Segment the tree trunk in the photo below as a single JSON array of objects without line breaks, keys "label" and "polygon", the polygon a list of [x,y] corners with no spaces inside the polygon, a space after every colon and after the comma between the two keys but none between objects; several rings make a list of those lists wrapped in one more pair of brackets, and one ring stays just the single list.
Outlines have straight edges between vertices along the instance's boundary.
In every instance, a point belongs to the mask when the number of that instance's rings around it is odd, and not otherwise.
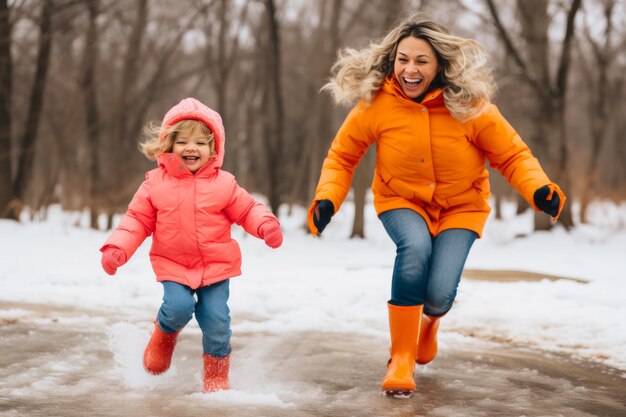
[{"label": "tree trunk", "polygon": [[95,82],[95,70],[97,62],[99,45],[98,38],[97,18],[99,13],[99,0],[87,0],[86,4],[89,14],[89,23],[83,58],[83,74],[81,82],[81,87],[83,92],[89,161],[88,160],[89,186],[89,198],[88,205],[90,213],[90,228],[99,230],[98,219],[101,205],[102,191],[102,178],[100,172],[100,158],[99,160],[101,122],[97,102],[97,94]]},{"label": "tree trunk", "polygon": [[353,183],[354,207],[354,219],[352,232],[350,238],[358,237],[361,238],[365,238],[365,209],[367,192],[372,181],[373,166],[374,156],[375,152],[368,151],[364,156],[355,171]]},{"label": "tree trunk", "polygon": [[[373,166],[371,152],[368,152],[363,158],[356,170],[353,183],[354,203],[355,214],[351,238],[356,237],[365,238],[365,217],[364,215],[367,191],[372,179]],[[383,31],[389,30],[397,19],[404,7],[404,0],[398,0],[388,4],[383,15],[382,27]]]},{"label": "tree trunk", "polygon": [[[334,107],[331,97],[327,94],[320,94],[318,90],[323,84],[332,66],[339,43],[338,35],[340,31],[339,24],[343,9],[343,0],[338,0],[331,3],[327,1],[320,2],[319,21],[316,34],[316,42],[320,47],[319,53],[314,56],[311,65],[315,69],[314,76],[316,88],[312,92],[312,101],[316,117],[307,141],[305,152],[308,157],[307,164],[300,169],[308,167],[307,196],[314,196],[322,164],[333,137],[332,114]],[[329,17],[327,19],[329,3],[331,8]],[[330,22],[327,28],[325,25],[326,20]]]},{"label": "tree trunk", "polygon": [[12,125],[11,111],[12,103],[12,71],[11,42],[11,25],[9,8],[6,0],[0,0],[0,218],[12,218],[16,220],[18,219],[10,216],[11,211],[10,206],[13,200],[12,177],[11,173]]},{"label": "tree trunk", "polygon": [[[567,138],[565,116],[565,109],[561,109],[559,113],[560,134],[559,147],[559,157],[557,174],[554,181],[566,192],[570,193],[570,199],[572,198],[571,189],[571,175],[569,171],[569,164],[570,160],[569,151],[567,144]],[[567,230],[571,229],[574,225],[571,207],[571,200],[566,204],[564,205],[558,220]],[[564,97],[561,103],[564,107]]]},{"label": "tree trunk", "polygon": [[269,102],[272,112],[273,119],[269,130],[265,134],[265,141],[267,148],[267,154],[268,158],[267,163],[268,170],[269,192],[268,199],[272,212],[277,216],[282,197],[282,183],[281,172],[283,148],[283,133],[284,113],[281,83],[281,48],[278,22],[276,16],[276,11],[274,0],[265,0],[267,21],[269,33],[269,41],[268,45],[269,51],[268,67],[269,89],[270,98]]},{"label": "tree trunk", "polygon": [[592,81],[592,97],[589,101],[588,111],[591,130],[591,153],[587,175],[582,177],[582,182],[580,204],[581,223],[588,223],[587,209],[592,199],[600,177],[600,155],[616,118],[623,85],[623,75],[617,77],[612,80],[610,74],[614,73],[623,74],[621,70],[613,72],[617,55],[613,52],[612,40],[614,28],[613,22],[614,0],[608,0],[603,3],[603,13],[605,21],[605,27],[602,46],[592,38],[590,27],[586,27],[587,40],[591,46],[593,61],[590,65],[591,70],[587,71],[587,78]]},{"label": "tree trunk", "polygon": [[[540,160],[544,169],[551,178],[551,180],[558,183],[559,166],[557,164],[558,156],[554,156],[557,152],[553,145],[559,143],[562,125],[554,118],[559,116],[559,112],[553,109],[556,105],[551,97],[545,96],[536,99],[535,112],[535,118],[537,126],[535,141],[537,145],[533,152]],[[553,226],[551,219],[546,213],[534,211],[534,230],[539,231],[549,231]],[[562,189],[567,193],[567,188]],[[562,182],[559,186],[563,187]]]},{"label": "tree trunk", "polygon": [[[553,180],[558,183],[566,193],[570,192],[569,164],[570,162],[565,125],[567,78],[570,68],[571,45],[574,31],[575,17],[580,7],[581,0],[573,0],[567,12],[565,30],[555,77],[550,76],[549,30],[550,16],[548,12],[548,0],[536,0],[532,2],[516,0],[517,14],[526,46],[525,54],[521,53],[513,41],[510,29],[501,22],[494,0],[485,0],[501,39],[520,71],[522,79],[528,84],[536,96],[536,123],[537,127],[536,144],[538,148],[534,150],[546,166],[553,168]],[[564,208],[559,220],[567,229],[573,226],[569,203]],[[547,224],[543,221],[536,221],[535,225],[536,231],[551,227],[548,219]],[[550,145],[556,145],[556,157],[549,151]]]},{"label": "tree trunk", "polygon": [[526,201],[521,195],[517,194],[516,195],[516,200],[517,206],[516,211],[516,215],[520,215],[526,211],[529,207],[528,203]]},{"label": "tree trunk", "polygon": [[33,168],[34,155],[40,118],[43,105],[43,99],[50,59],[52,42],[52,24],[51,20],[53,8],[52,0],[45,0],[40,18],[38,50],[35,73],[26,121],[19,150],[17,170],[13,186],[13,194],[18,203],[9,209],[11,218],[19,219],[19,215],[24,206],[24,197]]},{"label": "tree trunk", "polygon": [[499,194],[494,193],[493,195],[495,203],[494,206],[494,210],[495,218],[499,220],[503,219],[502,218],[502,196],[498,193]]},{"label": "tree trunk", "polygon": [[570,71],[571,55],[576,17],[582,0],[573,0],[567,13],[566,26],[565,34],[562,43],[561,55],[554,87],[552,90],[556,96],[558,101],[558,118],[560,130],[559,143],[559,156],[557,176],[556,179],[564,190],[570,191],[570,204],[565,204],[559,218],[559,222],[567,229],[571,229],[574,226],[571,208],[572,195],[570,165],[570,157],[568,145],[568,136],[566,128],[567,85],[568,75]]}]

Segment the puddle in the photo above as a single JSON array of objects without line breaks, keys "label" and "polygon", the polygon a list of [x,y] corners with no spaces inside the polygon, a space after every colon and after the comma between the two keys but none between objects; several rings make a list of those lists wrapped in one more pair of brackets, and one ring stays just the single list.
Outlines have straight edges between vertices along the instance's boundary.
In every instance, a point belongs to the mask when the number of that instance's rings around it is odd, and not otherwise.
[{"label": "puddle", "polygon": [[[399,416],[618,416],[626,416],[626,381],[619,370],[566,357],[458,336],[447,339],[446,347],[432,364],[416,368],[415,378],[418,388],[415,395],[406,401],[380,396],[379,385],[384,373],[387,356],[386,341],[367,335],[319,332],[271,333],[236,333],[233,338],[231,383],[233,391],[208,395],[201,393],[201,349],[199,329],[191,327],[182,331],[171,370],[160,376],[146,375],[141,366],[142,351],[150,330],[150,322],[129,322],[118,316],[20,305],[9,323],[0,324],[0,417],[27,416],[208,416]],[[3,310],[15,307],[0,303]]]},{"label": "puddle", "polygon": [[523,271],[501,270],[466,269],[463,269],[462,277],[467,279],[487,281],[502,282],[533,281],[540,281],[544,280],[555,281],[563,280],[586,284],[588,281],[578,278],[557,276],[543,273],[536,273]]}]

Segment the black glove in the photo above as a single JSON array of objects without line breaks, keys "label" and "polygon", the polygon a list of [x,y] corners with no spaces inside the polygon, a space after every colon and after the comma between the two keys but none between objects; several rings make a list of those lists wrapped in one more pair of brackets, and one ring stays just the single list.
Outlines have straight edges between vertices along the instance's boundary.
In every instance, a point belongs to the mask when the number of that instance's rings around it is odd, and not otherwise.
[{"label": "black glove", "polygon": [[313,220],[314,224],[318,230],[318,234],[322,234],[321,233],[329,223],[334,212],[334,207],[333,203],[329,200],[325,199],[326,200],[320,200],[316,205],[313,212]]},{"label": "black glove", "polygon": [[533,197],[534,202],[536,206],[544,212],[548,214],[553,217],[557,215],[559,210],[560,198],[557,192],[553,192],[552,199],[550,200],[546,200],[550,192],[550,187],[547,185],[536,190]]}]

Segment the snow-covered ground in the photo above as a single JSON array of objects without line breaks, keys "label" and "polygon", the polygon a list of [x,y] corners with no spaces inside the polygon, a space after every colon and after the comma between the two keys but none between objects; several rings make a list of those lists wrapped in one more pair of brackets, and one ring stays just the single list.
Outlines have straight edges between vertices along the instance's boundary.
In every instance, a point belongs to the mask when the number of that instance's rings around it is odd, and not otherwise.
[{"label": "snow-covered ground", "polygon": [[[593,225],[582,225],[568,232],[558,227],[549,232],[529,233],[533,215],[530,211],[516,218],[507,206],[506,220],[490,219],[483,238],[474,245],[466,269],[511,270],[570,277],[577,280],[536,280],[509,282],[462,279],[455,306],[442,322],[441,349],[466,339],[503,341],[597,361],[626,371],[626,208],[598,203]],[[366,240],[349,239],[353,209],[347,202],[319,239],[313,238],[303,230],[305,208],[284,209],[281,219],[285,237],[284,246],[274,251],[238,228],[233,232],[243,251],[243,276],[232,279],[230,305],[233,318],[233,338],[240,332],[261,332],[278,333],[313,330],[358,333],[379,337],[384,344],[388,338],[386,305],[395,250],[370,205],[366,213]],[[148,258],[149,239],[113,278],[101,270],[99,248],[109,233],[87,229],[85,213],[65,213],[53,208],[45,222],[20,222],[0,221],[0,301],[72,306],[121,313],[146,332],[160,304],[162,287],[155,282]],[[0,320],[27,314],[18,308],[0,310]],[[129,328],[119,324],[111,330],[110,338],[126,334]],[[123,355],[121,344],[116,356]]]}]

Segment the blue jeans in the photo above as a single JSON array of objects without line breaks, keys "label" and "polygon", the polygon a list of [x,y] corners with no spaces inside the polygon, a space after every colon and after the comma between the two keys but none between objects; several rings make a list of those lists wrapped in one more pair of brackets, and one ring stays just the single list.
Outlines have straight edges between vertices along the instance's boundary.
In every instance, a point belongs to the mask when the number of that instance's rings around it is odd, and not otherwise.
[{"label": "blue jeans", "polygon": [[448,229],[432,238],[425,221],[418,212],[408,209],[395,209],[381,213],[379,217],[385,229],[397,247],[396,256],[393,273],[390,304],[402,306],[424,305],[424,313],[430,316],[439,317],[445,314],[452,306],[465,262],[477,235],[474,231],[463,229]]},{"label": "blue jeans", "polygon": [[[164,292],[163,301],[157,316],[159,326],[165,333],[173,333],[183,328],[191,319],[194,313],[203,334],[203,353],[218,357],[224,357],[230,354],[231,349],[230,344],[231,333],[230,322],[230,312],[227,303],[229,296],[229,279],[210,285],[193,290],[189,287],[172,281],[162,281]],[[197,297],[197,302],[194,296],[194,292]]]}]

